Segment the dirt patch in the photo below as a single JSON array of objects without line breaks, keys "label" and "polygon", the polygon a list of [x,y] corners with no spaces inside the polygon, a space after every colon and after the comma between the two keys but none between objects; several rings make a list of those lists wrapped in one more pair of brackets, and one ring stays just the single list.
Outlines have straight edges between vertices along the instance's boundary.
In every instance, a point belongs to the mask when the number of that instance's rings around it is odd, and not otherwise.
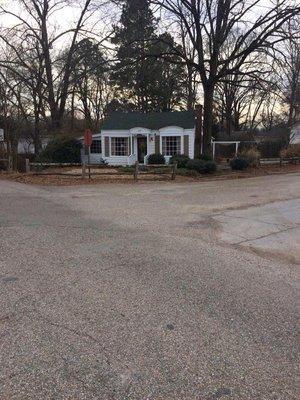
[{"label": "dirt patch", "polygon": [[[101,170],[101,175],[92,175],[90,180],[88,177],[82,178],[81,174],[81,170],[62,168],[59,170],[53,170],[55,169],[47,170],[49,174],[45,173],[35,174],[37,173],[0,173],[0,178],[22,183],[29,184],[47,186],[62,186],[85,185],[91,185],[105,183],[129,183],[134,184],[133,175],[128,173],[114,175],[117,170],[109,169]],[[164,175],[154,174],[145,174],[141,173],[138,180],[139,182],[160,181],[171,181],[171,175],[169,174]],[[185,181],[184,177],[177,177],[179,181]]]},{"label": "dirt patch", "polygon": [[[129,183],[134,184],[133,174],[125,174],[111,175],[118,170],[109,168],[101,171],[102,175],[93,175],[91,179],[81,177],[81,168],[63,168],[47,170],[51,175],[31,173],[15,173],[0,172],[0,179],[5,179],[26,184],[30,184],[46,186],[48,185],[55,186],[90,185],[105,183]],[[265,165],[258,168],[245,171],[240,171],[222,170],[210,175],[201,175],[193,177],[177,175],[175,181],[171,181],[170,173],[164,175],[156,174],[145,174],[141,173],[137,182],[144,183],[154,181],[176,182],[175,183],[208,181],[215,180],[234,179],[249,178],[253,177],[277,174],[282,174],[296,172],[300,172],[300,165],[291,165]],[[63,171],[64,175],[60,175]]]}]

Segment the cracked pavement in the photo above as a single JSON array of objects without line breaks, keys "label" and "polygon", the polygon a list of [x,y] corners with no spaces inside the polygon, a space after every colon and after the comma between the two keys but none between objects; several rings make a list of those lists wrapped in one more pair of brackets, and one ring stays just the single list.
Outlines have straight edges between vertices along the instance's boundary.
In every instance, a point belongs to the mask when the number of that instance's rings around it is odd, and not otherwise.
[{"label": "cracked pavement", "polygon": [[244,209],[225,212],[215,218],[220,224],[220,239],[233,245],[244,246],[248,249],[259,252],[275,259],[281,258],[296,264],[300,264],[300,203],[299,199],[292,199],[290,200],[278,201],[274,203],[251,207]]},{"label": "cracked pavement", "polygon": [[297,322],[297,308],[299,274],[300,174],[293,174],[226,181],[215,181],[190,184],[167,183],[129,184],[65,187],[37,187],[0,180],[0,398],[4,400],[48,399],[75,400],[87,399],[212,400],[216,399],[253,400],[288,400],[298,398],[296,379],[298,361]]}]

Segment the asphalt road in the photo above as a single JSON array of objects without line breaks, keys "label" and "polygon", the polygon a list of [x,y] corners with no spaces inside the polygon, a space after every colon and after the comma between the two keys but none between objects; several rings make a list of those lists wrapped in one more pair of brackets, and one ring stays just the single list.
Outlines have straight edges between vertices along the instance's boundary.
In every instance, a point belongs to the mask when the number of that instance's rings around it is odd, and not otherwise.
[{"label": "asphalt road", "polygon": [[79,187],[35,187],[0,180],[0,399],[137,400],[195,400],[233,399],[238,400],[289,400],[298,398],[296,376],[298,362],[297,349],[297,294],[299,278],[300,173],[249,179],[189,184],[163,183],[106,185]]}]

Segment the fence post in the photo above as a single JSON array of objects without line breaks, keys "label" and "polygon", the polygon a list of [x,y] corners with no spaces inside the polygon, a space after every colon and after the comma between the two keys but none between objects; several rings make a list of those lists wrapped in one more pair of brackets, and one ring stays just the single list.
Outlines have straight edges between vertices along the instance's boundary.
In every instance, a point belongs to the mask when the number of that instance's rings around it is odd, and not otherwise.
[{"label": "fence post", "polygon": [[177,163],[176,161],[173,165],[172,171],[172,175],[171,179],[174,180],[175,180],[176,176],[177,167]]},{"label": "fence post", "polygon": [[11,172],[13,168],[13,164],[12,166],[13,162],[12,157],[10,154],[8,157],[8,170]]},{"label": "fence post", "polygon": [[84,160],[82,163],[82,178],[85,178],[86,174],[86,165]]},{"label": "fence post", "polygon": [[25,161],[25,172],[28,173],[30,172],[30,163],[28,158],[26,158]]},{"label": "fence post", "polygon": [[137,181],[138,179],[138,170],[139,162],[137,161],[135,162],[134,171],[134,181]]}]

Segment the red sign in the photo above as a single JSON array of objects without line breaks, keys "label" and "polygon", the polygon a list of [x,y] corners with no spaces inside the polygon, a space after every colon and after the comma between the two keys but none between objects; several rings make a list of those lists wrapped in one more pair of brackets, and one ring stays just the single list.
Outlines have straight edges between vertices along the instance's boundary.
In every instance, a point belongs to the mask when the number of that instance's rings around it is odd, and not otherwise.
[{"label": "red sign", "polygon": [[92,133],[90,129],[86,129],[84,135],[84,142],[85,146],[91,146],[93,140],[92,135]]}]

